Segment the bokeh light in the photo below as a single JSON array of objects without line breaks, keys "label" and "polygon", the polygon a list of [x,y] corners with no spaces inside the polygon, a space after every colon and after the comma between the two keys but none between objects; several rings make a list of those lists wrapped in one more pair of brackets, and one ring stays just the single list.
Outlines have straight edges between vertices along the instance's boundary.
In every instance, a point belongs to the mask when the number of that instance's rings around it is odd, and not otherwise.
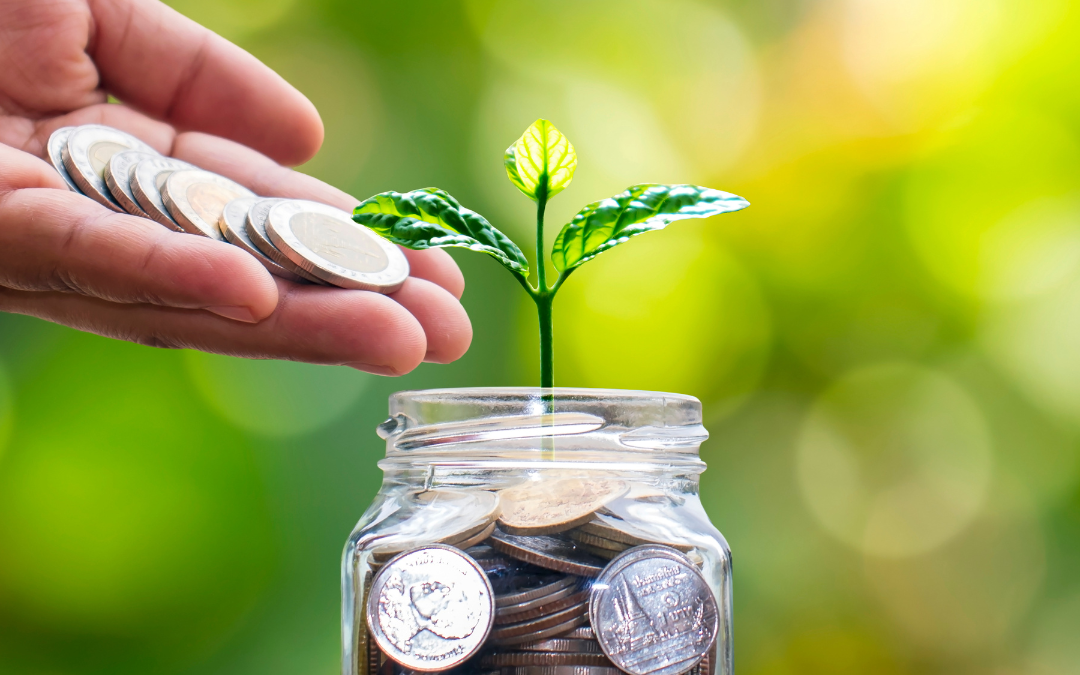
[{"label": "bokeh light", "polygon": [[[1063,0],[413,0],[167,0],[176,9],[237,42],[309,96],[323,114],[327,143],[302,169],[358,197],[439,185],[532,251],[535,211],[506,179],[501,153],[538,117],[549,118],[573,141],[580,159],[575,181],[548,207],[548,243],[583,205],[650,181],[702,184],[745,196],[752,207],[714,220],[679,222],[608,251],[573,274],[555,302],[556,383],[565,385],[661,389],[700,396],[711,437],[703,446],[702,503],[735,552],[735,658],[748,675],[920,674],[1080,675],[1080,305],[1080,5]],[[474,323],[474,347],[462,360],[390,380],[345,369],[161,351],[84,335],[35,320],[0,313],[0,672],[4,675],[238,675],[337,672],[340,546],[378,488],[382,442],[373,434],[395,389],[536,384],[536,309],[501,268],[485,256],[453,250],[468,280],[463,301]]]}]

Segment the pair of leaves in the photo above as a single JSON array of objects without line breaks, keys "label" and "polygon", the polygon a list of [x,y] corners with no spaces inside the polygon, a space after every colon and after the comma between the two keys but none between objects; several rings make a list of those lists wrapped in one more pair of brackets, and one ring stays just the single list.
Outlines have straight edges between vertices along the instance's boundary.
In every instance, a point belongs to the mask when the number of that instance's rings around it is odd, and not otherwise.
[{"label": "pair of leaves", "polygon": [[[631,187],[620,195],[586,205],[560,233],[553,244],[552,262],[561,273],[566,274],[605,251],[645,232],[662,229],[672,222],[693,218],[705,218],[746,208],[749,204],[745,199],[726,192],[693,185],[642,184]],[[515,244],[480,215],[463,207],[447,193],[434,187],[407,193],[386,192],[370,198],[355,209],[354,219],[393,242],[409,248],[461,247],[488,253],[524,281],[530,270],[525,256]],[[510,180],[525,194],[534,200],[549,199],[571,183],[577,163],[576,152],[567,139],[547,120],[538,120],[506,153],[504,163]]]},{"label": "pair of leaves", "polygon": [[405,247],[418,250],[442,247],[459,247],[486,253],[494,257],[512,272],[524,278],[528,276],[529,268],[527,260],[517,245],[478,214],[460,205],[451,195],[437,188],[427,188],[406,193],[386,192],[373,196],[355,208],[353,220],[370,228],[388,240]]}]

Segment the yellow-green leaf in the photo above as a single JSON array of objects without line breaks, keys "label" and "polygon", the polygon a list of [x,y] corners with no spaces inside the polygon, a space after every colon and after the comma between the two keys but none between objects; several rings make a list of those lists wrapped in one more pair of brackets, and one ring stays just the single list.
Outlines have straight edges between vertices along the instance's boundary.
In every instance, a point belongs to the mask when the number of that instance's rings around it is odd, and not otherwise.
[{"label": "yellow-green leaf", "polygon": [[549,199],[565,189],[572,181],[577,164],[576,153],[573,146],[563,134],[548,120],[540,119],[532,125],[514,145],[507,149],[504,162],[509,179],[527,196],[535,200],[542,197]]}]

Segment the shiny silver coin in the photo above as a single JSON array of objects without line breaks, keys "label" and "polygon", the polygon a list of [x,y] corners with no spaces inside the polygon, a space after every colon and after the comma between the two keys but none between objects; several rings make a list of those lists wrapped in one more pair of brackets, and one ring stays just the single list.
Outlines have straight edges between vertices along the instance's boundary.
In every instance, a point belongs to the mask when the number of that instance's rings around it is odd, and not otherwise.
[{"label": "shiny silver coin", "polygon": [[362,225],[355,223],[347,212],[320,203],[300,200],[289,200],[274,205],[268,215],[266,228],[270,241],[293,262],[309,273],[329,283],[343,288],[388,293],[398,290],[409,276],[409,263],[399,248]]},{"label": "shiny silver coin", "polygon": [[583,550],[570,539],[554,535],[541,535],[533,536],[511,535],[496,529],[490,539],[492,546],[505,554],[544,568],[585,577],[596,577],[608,562],[604,559]]},{"label": "shiny silver coin", "polygon": [[582,626],[567,633],[564,637],[568,639],[572,639],[595,640],[595,634],[591,626]]},{"label": "shiny silver coin", "polygon": [[596,666],[613,668],[613,664],[601,653],[534,652],[500,652],[482,657],[480,663],[482,667],[556,666]]},{"label": "shiny silver coin", "polygon": [[286,200],[274,198],[265,198],[259,200],[250,210],[247,217],[246,232],[249,238],[261,252],[276,263],[294,274],[315,284],[326,285],[324,281],[307,272],[294,263],[269,240],[266,229],[266,222],[270,209],[276,204]]},{"label": "shiny silver coin", "polygon": [[148,214],[139,206],[131,189],[131,172],[139,162],[149,159],[154,159],[157,155],[135,150],[129,150],[115,153],[106,165],[103,175],[107,186],[112,196],[127,213],[146,218],[150,218]]},{"label": "shiny silver coin", "polygon": [[586,666],[526,666],[524,667],[516,667],[511,670],[504,670],[504,675],[625,675],[616,668],[608,667]]},{"label": "shiny silver coin", "polygon": [[497,646],[514,646],[520,644],[534,642],[545,639],[559,637],[564,637],[570,632],[588,622],[588,613],[575,615],[564,623],[530,633],[497,639],[493,637],[490,642]]},{"label": "shiny silver coin", "polygon": [[618,668],[632,675],[679,675],[690,670],[701,661],[713,646],[719,629],[719,615],[715,598],[705,579],[685,556],[673,549],[663,546],[647,545],[633,548],[614,559],[595,582],[590,603],[590,621],[603,651]]},{"label": "shiny silver coin", "polygon": [[620,553],[632,547],[631,545],[607,539],[576,529],[567,533],[568,537],[580,543],[583,543],[596,548],[602,548]]},{"label": "shiny silver coin", "polygon": [[[575,583],[563,587],[544,595],[530,598],[521,602],[513,603],[499,602],[507,596],[496,595],[497,615],[496,621],[499,622],[499,617],[509,617],[539,609],[551,608],[554,612],[553,604],[580,593],[588,591],[579,584]],[[551,583],[548,587],[556,585]]]},{"label": "shiny silver coin", "polygon": [[599,643],[595,640],[566,638],[554,638],[550,639],[516,645],[514,649],[525,651],[558,652],[587,653],[602,653]]},{"label": "shiny silver coin", "polygon": [[520,576],[516,578],[521,581],[513,592],[502,594],[496,596],[496,605],[500,607],[507,606],[523,606],[529,603],[541,603],[558,593],[569,594],[578,586],[579,578],[572,576],[550,577],[552,576],[538,577]]},{"label": "shiny silver coin", "polygon": [[281,278],[300,283],[307,282],[303,278],[280,266],[261,252],[248,237],[246,230],[247,216],[250,209],[260,198],[256,197],[242,197],[229,202],[226,206],[219,222],[219,226],[225,239],[231,243],[243,249],[253,256],[272,274]]},{"label": "shiny silver coin", "polygon": [[218,224],[227,203],[241,197],[255,197],[254,193],[232,180],[211,172],[193,169],[175,171],[168,176],[161,191],[162,199],[169,213],[185,232],[221,241],[226,241]]},{"label": "shiny silver coin", "polygon": [[451,545],[464,550],[481,543],[487,540],[493,532],[495,528],[495,523],[493,522],[480,531],[473,535],[461,541],[452,542]]},{"label": "shiny silver coin", "polygon": [[155,150],[135,137],[119,130],[99,125],[88,125],[75,128],[70,134],[67,143],[63,146],[62,153],[63,162],[73,180],[83,193],[103,205],[117,212],[124,211],[112,195],[105,182],[104,171],[110,158],[116,153],[128,150],[137,150],[153,155],[160,155]]},{"label": "shiny silver coin", "polygon": [[489,527],[498,515],[498,499],[495,493],[484,490],[465,490],[433,489],[414,494],[406,502],[407,508],[402,509],[382,524],[379,534],[363,545],[371,551],[374,560],[378,562],[387,560],[404,551],[427,544],[436,543],[451,545],[473,536]]},{"label": "shiny silver coin", "polygon": [[589,593],[588,589],[580,590],[576,587],[568,590],[578,591],[561,597],[550,598],[547,602],[522,610],[519,606],[509,606],[496,609],[495,625],[518,623],[554,614],[573,607],[587,605],[589,598]]},{"label": "shiny silver coin", "polygon": [[367,602],[366,619],[378,647],[385,655],[405,668],[423,672],[446,670],[465,662],[481,649],[491,629],[494,616],[494,602],[490,584],[483,572],[473,560],[457,549],[443,545],[429,545],[406,552],[389,561],[375,579]]},{"label": "shiny silver coin", "polygon": [[67,185],[70,190],[81,195],[82,192],[71,176],[63,162],[63,150],[71,133],[76,127],[60,127],[51,134],[46,147],[49,160],[53,167],[60,175]]},{"label": "shiny silver coin", "polygon": [[[588,612],[588,602],[583,602],[556,613],[517,623],[494,627],[491,632],[491,639],[502,644],[507,644],[506,639],[538,634],[553,627],[564,625],[575,618],[587,616]],[[530,642],[541,638],[535,637],[521,642]]]},{"label": "shiny silver coin", "polygon": [[596,519],[578,527],[576,531],[589,535],[601,538],[609,542],[624,544],[628,547],[652,544],[658,544],[674,548],[685,553],[694,548],[692,544],[670,541],[644,533],[625,521],[610,517]]},{"label": "shiny silver coin", "polygon": [[166,180],[175,171],[197,168],[184,161],[169,157],[158,157],[139,162],[132,171],[129,181],[133,195],[137,203],[150,218],[174,231],[180,232],[184,231],[169,213],[164,203],[161,192]]}]

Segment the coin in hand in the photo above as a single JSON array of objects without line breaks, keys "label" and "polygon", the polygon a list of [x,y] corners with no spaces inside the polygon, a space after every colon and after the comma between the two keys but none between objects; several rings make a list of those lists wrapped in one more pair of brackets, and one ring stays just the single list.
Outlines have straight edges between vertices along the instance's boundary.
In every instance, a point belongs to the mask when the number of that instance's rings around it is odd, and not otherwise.
[{"label": "coin in hand", "polygon": [[255,197],[242,197],[231,201],[226,205],[219,222],[219,226],[225,239],[229,242],[242,248],[258,260],[269,272],[281,278],[300,283],[306,283],[306,280],[287,269],[279,265],[260,251],[249,238],[246,231],[247,217],[251,208],[261,198]]},{"label": "coin in hand", "polygon": [[331,284],[344,288],[392,293],[403,285],[409,274],[409,264],[399,248],[365,227],[354,222],[349,214],[333,207],[315,202],[300,200],[286,200],[275,205],[270,209],[266,224],[266,231],[271,242],[294,263],[307,272]]},{"label": "coin in hand", "polygon": [[190,169],[175,171],[168,176],[161,192],[164,204],[173,218],[186,232],[207,237],[221,241],[226,241],[218,223],[227,203],[237,198],[256,196],[250,190],[227,178],[207,171]]},{"label": "coin in hand", "polygon": [[105,182],[104,171],[111,157],[117,153],[128,150],[137,150],[153,155],[160,155],[154,149],[133,136],[119,130],[99,125],[87,125],[74,128],[62,150],[62,160],[69,174],[84,195],[117,212],[125,212],[113,196]]},{"label": "coin in hand", "polygon": [[117,202],[127,213],[149,219],[149,216],[138,204],[131,188],[131,172],[139,162],[149,159],[155,159],[157,155],[135,150],[129,150],[115,153],[106,165],[104,172],[104,179],[111,194]]},{"label": "coin in hand", "polygon": [[51,164],[60,175],[71,191],[82,195],[82,191],[74,181],[63,162],[63,150],[71,133],[75,130],[76,127],[61,127],[52,133],[47,143],[47,154]]},{"label": "coin in hand", "polygon": [[137,203],[150,218],[174,231],[180,232],[184,231],[168,211],[162,198],[161,191],[168,177],[175,171],[197,168],[187,162],[169,157],[158,157],[139,162],[134,168],[130,178],[130,186]]}]

